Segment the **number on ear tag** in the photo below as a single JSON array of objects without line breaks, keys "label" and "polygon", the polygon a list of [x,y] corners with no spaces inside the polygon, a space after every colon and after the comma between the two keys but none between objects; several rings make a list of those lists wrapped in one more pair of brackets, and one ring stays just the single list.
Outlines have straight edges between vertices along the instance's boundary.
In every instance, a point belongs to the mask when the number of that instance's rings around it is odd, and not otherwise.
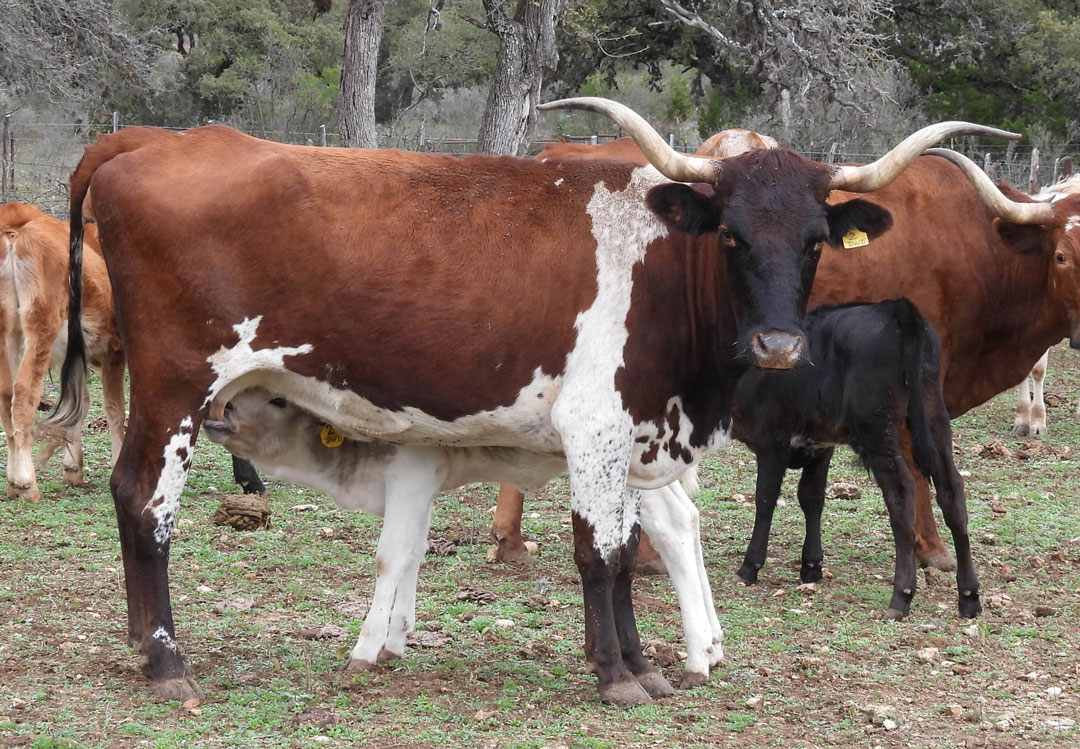
[{"label": "number on ear tag", "polygon": [[320,437],[323,445],[330,448],[334,448],[343,444],[345,438],[341,432],[340,432],[330,424],[326,424],[321,431]]},{"label": "number on ear tag", "polygon": [[852,227],[849,231],[843,238],[843,246],[848,249],[865,246],[869,244],[869,239],[867,234],[857,228]]}]

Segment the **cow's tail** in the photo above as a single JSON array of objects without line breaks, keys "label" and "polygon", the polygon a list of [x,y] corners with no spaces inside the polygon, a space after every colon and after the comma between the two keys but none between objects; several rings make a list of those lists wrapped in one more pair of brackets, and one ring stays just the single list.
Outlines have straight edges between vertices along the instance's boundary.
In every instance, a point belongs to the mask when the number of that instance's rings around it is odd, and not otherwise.
[{"label": "cow's tail", "polygon": [[91,179],[98,168],[116,156],[136,149],[153,136],[151,128],[133,128],[100,137],[95,143],[87,147],[70,180],[70,198],[69,217],[70,221],[68,331],[66,354],[61,371],[61,390],[55,408],[44,421],[44,425],[67,428],[77,425],[84,420],[89,406],[85,389],[87,363],[82,325],[83,255],[83,205],[89,191]]},{"label": "cow's tail", "polygon": [[938,452],[927,414],[925,384],[929,379],[938,377],[936,362],[937,350],[932,330],[911,302],[906,299],[900,299],[895,302],[901,337],[902,369],[908,392],[908,405],[907,424],[911,437],[913,458],[917,468],[930,480],[934,476]]}]

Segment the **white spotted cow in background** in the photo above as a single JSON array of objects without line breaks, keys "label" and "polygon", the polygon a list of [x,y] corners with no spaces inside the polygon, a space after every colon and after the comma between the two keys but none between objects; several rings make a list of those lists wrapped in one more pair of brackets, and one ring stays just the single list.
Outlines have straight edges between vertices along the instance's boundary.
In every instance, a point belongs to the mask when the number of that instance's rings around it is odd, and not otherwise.
[{"label": "white spotted cow in background", "polygon": [[[1046,412],[1044,398],[1044,382],[1048,366],[1049,350],[1048,349],[1033,368],[1028,377],[1017,386],[1017,401],[1014,418],[1013,434],[1024,436],[1038,436],[1047,433]],[[1053,203],[1080,193],[1080,173],[1048,187],[1033,197],[1039,201]],[[1070,243],[1076,251],[1080,251],[1080,214],[1067,218],[1064,225],[1062,241]],[[1073,416],[1080,420],[1080,401]],[[1064,262],[1064,254],[1059,251],[1057,255],[1058,262]]]}]

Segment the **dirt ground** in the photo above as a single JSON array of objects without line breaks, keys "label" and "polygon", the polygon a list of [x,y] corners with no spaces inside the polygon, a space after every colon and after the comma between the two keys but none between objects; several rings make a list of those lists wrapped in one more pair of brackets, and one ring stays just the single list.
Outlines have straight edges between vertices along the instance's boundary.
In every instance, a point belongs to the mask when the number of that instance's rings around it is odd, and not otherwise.
[{"label": "dirt ground", "polygon": [[[0,742],[5,746],[66,747],[186,746],[557,747],[687,746],[1080,747],[1080,425],[1072,417],[1079,391],[1076,352],[1056,348],[1048,380],[1050,434],[1036,441],[1009,436],[1013,397],[1008,393],[954,423],[956,460],[967,477],[975,560],[981,579],[984,614],[974,622],[957,618],[955,583],[949,574],[923,573],[909,619],[898,624],[880,619],[890,595],[892,541],[880,495],[864,471],[838,452],[830,482],[852,482],[863,498],[827,501],[824,526],[827,578],[812,590],[797,586],[802,524],[789,475],[773,532],[769,561],[754,587],[732,582],[752,526],[753,458],[739,446],[724,450],[704,464],[701,509],[705,558],[725,635],[726,659],[707,684],[633,710],[601,705],[582,657],[581,591],[572,557],[567,484],[560,479],[526,503],[525,532],[540,548],[534,565],[516,569],[486,561],[495,487],[474,485],[438,500],[418,595],[418,632],[404,659],[367,674],[338,671],[358,633],[373,585],[378,519],[336,510],[325,496],[284,484],[270,483],[270,529],[244,532],[209,523],[223,495],[232,491],[227,455],[200,440],[172,550],[171,582],[178,641],[207,696],[198,706],[155,702],[124,639],[126,616],[117,532],[108,487],[108,439],[99,424],[88,436],[88,488],[63,487],[55,464],[45,474],[42,503],[0,502]],[[635,602],[646,652],[675,684],[682,673],[680,616],[669,581],[651,576],[635,582]]]}]

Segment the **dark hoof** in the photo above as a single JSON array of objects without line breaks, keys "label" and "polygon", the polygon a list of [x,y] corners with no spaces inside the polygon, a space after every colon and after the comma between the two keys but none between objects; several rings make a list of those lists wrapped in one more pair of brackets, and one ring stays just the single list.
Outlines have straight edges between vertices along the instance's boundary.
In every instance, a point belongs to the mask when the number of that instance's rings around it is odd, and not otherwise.
[{"label": "dark hoof", "polygon": [[377,657],[377,664],[383,664],[393,660],[403,658],[403,654],[395,653],[384,647],[380,651]]},{"label": "dark hoof", "polygon": [[679,684],[679,689],[688,689],[703,685],[709,680],[707,674],[696,672],[687,672],[685,672]]},{"label": "dark hoof", "polygon": [[668,573],[662,560],[658,557],[652,559],[641,561],[639,560],[635,568],[635,576],[667,576]]},{"label": "dark hoof", "polygon": [[674,693],[674,689],[666,679],[657,671],[650,671],[637,676],[636,678],[641,687],[654,699],[659,699],[670,696]]},{"label": "dark hoof", "polygon": [[162,701],[174,701],[185,702],[191,699],[204,699],[204,693],[198,685],[190,675],[185,676],[159,680],[151,683],[151,689],[156,697]]},{"label": "dark hoof", "polygon": [[959,595],[958,602],[959,615],[963,618],[975,618],[981,613],[982,609],[978,593],[976,592],[969,595]]},{"label": "dark hoof", "polygon": [[887,620],[898,621],[902,621],[906,619],[908,614],[905,612],[890,606],[883,614],[883,618]]},{"label": "dark hoof", "polygon": [[344,665],[341,670],[345,672],[362,672],[371,671],[376,668],[377,664],[364,659],[350,658]]},{"label": "dark hoof", "polygon": [[598,688],[601,700],[605,703],[628,706],[650,704],[654,701],[637,680],[631,677],[627,680],[614,682],[606,685],[600,685]]},{"label": "dark hoof", "polygon": [[929,567],[943,571],[956,571],[957,564],[953,556],[946,551],[928,553],[925,556],[920,554],[919,561],[922,567]]},{"label": "dark hoof", "polygon": [[1029,436],[1029,427],[1026,425],[1014,425],[1011,430],[1011,434],[1015,436],[1020,436],[1024,437]]},{"label": "dark hoof", "polygon": [[803,565],[800,570],[800,581],[803,583],[815,583],[820,582],[823,578],[822,568],[820,564],[815,565]]},{"label": "dark hoof", "polygon": [[755,585],[758,579],[758,570],[744,566],[738,570],[733,580],[736,583],[741,583],[745,585]]}]

